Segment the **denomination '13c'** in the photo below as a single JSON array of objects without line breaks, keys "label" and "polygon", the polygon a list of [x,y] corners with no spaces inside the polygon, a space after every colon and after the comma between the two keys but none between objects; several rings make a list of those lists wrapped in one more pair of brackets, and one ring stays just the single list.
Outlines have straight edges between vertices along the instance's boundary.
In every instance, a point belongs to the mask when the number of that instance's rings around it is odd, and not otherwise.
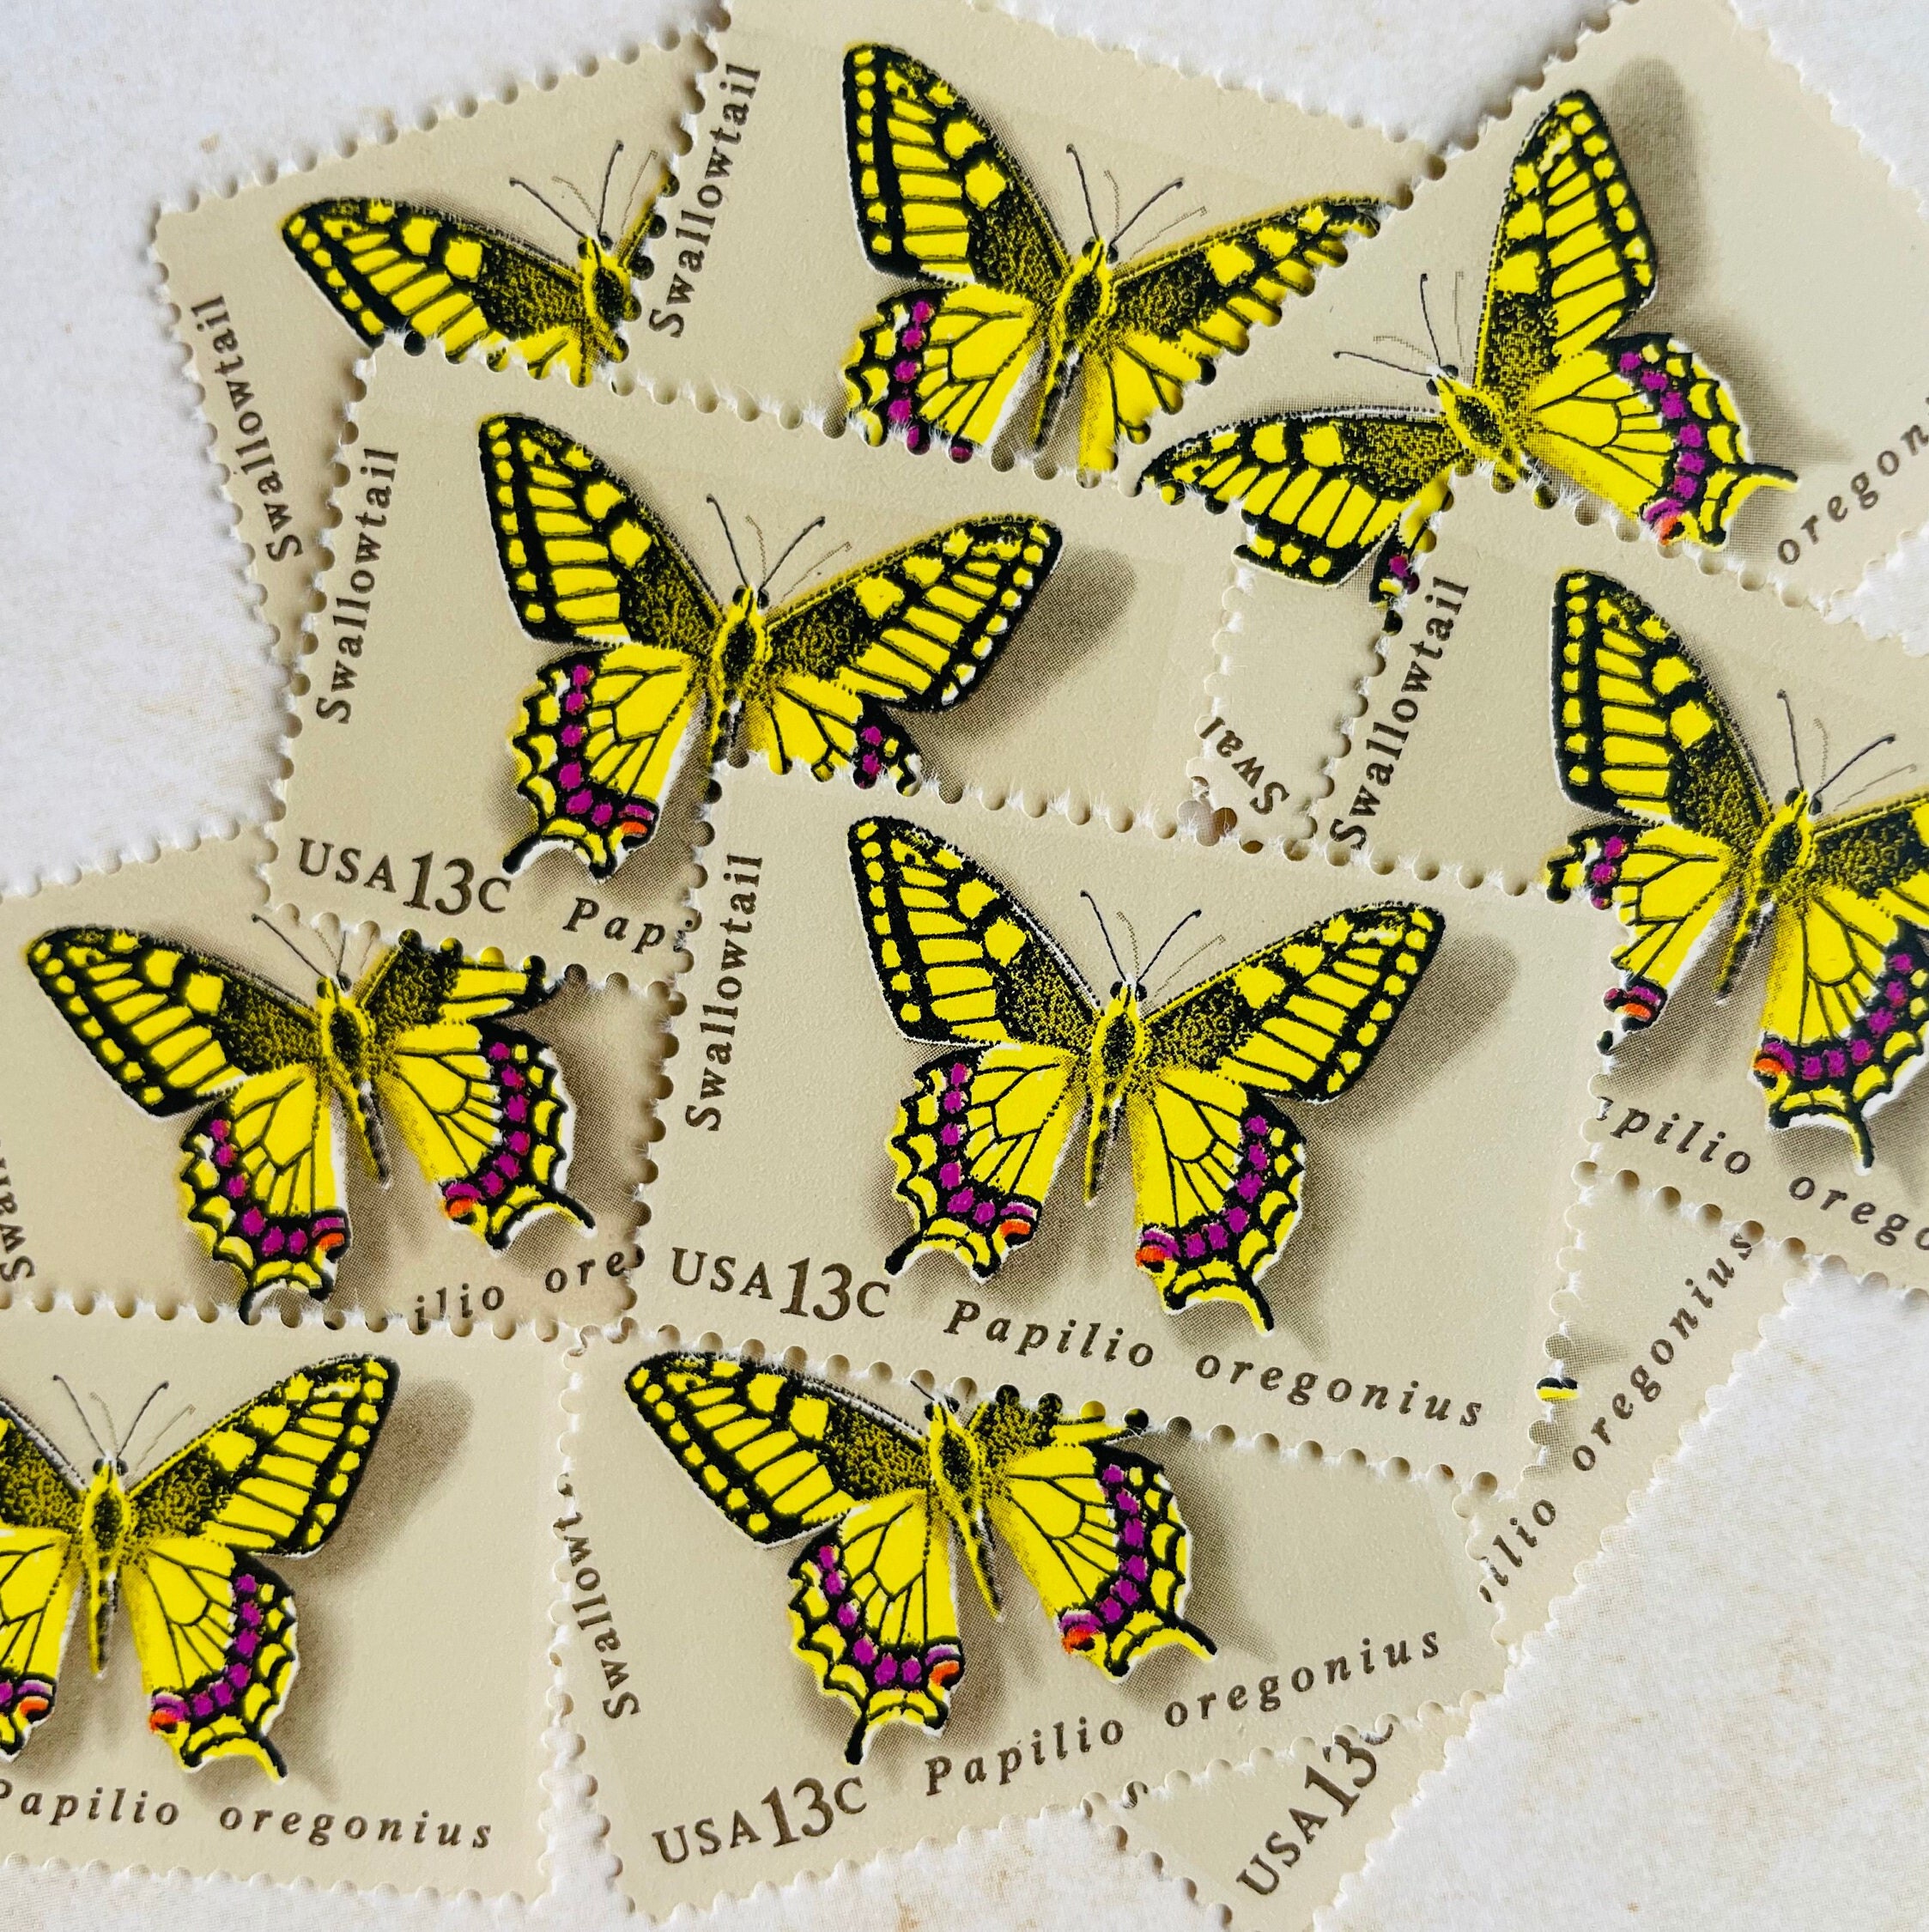
[{"label": "denomination '13c'", "polygon": [[[879,1279],[868,1280],[853,1288],[853,1270],[839,1261],[816,1265],[822,1298],[805,1306],[811,1283],[812,1260],[806,1256],[787,1266],[791,1286],[778,1312],[802,1318],[807,1315],[826,1322],[840,1321],[852,1310],[870,1320],[883,1317],[892,1283]],[[701,1285],[719,1294],[736,1294],[773,1302],[776,1298],[765,1263],[757,1261],[747,1279],[738,1282],[739,1257],[676,1247],[671,1251],[670,1273],[676,1285],[692,1287]],[[706,1279],[705,1262],[711,1263]]]}]

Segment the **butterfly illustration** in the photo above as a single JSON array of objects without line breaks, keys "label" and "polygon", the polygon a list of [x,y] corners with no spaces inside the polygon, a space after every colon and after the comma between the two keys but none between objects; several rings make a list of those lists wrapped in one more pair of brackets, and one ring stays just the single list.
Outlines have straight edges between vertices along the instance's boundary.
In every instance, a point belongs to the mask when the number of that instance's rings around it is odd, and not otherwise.
[{"label": "butterfly illustration", "polygon": [[914,451],[940,438],[960,460],[991,440],[1022,378],[1036,368],[1029,440],[1043,447],[1063,397],[1082,375],[1078,464],[1090,472],[1113,469],[1118,434],[1143,443],[1156,411],[1176,412],[1186,386],[1211,380],[1217,355],[1244,352],[1252,328],[1277,323],[1287,298],[1310,293],[1319,269],[1346,260],[1345,235],[1376,233],[1380,204],[1368,197],[1322,197],[1282,207],[1198,234],[1122,267],[1118,251],[1126,232],[1181,181],[1172,181],[1103,236],[1074,149],[1092,238],[1071,258],[1031,182],[974,107],[930,67],[894,47],[860,44],[847,50],[844,65],[846,129],[852,200],[866,256],[880,271],[916,280],[889,298],[863,328],[844,366],[847,405],[870,442],[899,431]]},{"label": "butterfly illustration", "polygon": [[944,1398],[931,1400],[923,1433],[889,1411],[806,1375],[723,1354],[671,1352],[641,1362],[625,1385],[639,1412],[708,1498],[744,1534],[762,1545],[807,1540],[790,1568],[792,1643],[826,1695],[843,1699],[858,1714],[845,1755],[860,1764],[872,1729],[899,1718],[941,1733],[964,1665],[949,1564],[954,1532],[992,1615],[1001,1613],[993,1558],[994,1532],[1034,1586],[1069,1654],[1083,1655],[1116,1680],[1149,1653],[1175,1643],[1205,1658],[1214,1642],[1180,1615],[1187,1590],[1187,1532],[1163,1470],[1118,1440],[1146,1430],[1143,1413],[1119,1424],[1066,1418],[1055,1394],[1030,1407],[1008,1386],[961,1421]]},{"label": "butterfly illustration", "polygon": [[802,762],[822,781],[846,765],[864,787],[889,773],[904,790],[916,787],[920,754],[885,706],[919,713],[951,709],[975,690],[1052,572],[1062,542],[1053,525],[1023,515],[974,516],[932,532],[772,609],[764,592],[816,519],[755,585],[737,562],[740,589],[721,606],[665,524],[591,453],[533,418],[506,416],[482,424],[481,454],[504,580],[519,621],[532,637],[573,647],[543,670],[513,738],[519,790],[536,812],[536,827],[504,860],[512,872],[551,845],[573,849],[595,878],[608,878],[656,829],[664,800],[702,716],[702,758],[710,766],[735,742],[780,773]]},{"label": "butterfly illustration", "polygon": [[[381,1357],[345,1355],[297,1370],[231,1413],[147,1475],[130,1483],[121,1442],[109,1453],[80,1411],[99,1458],[87,1479],[16,1409],[0,1400],[0,1757],[15,1758],[52,1708],[75,1598],[82,1592],[89,1662],[95,1675],[103,1669],[116,1602],[124,1596],[149,1705],[148,1722],[190,1772],[215,1757],[246,1756],[277,1779],[287,1767],[267,1734],[288,1697],[298,1666],[294,1594],[262,1558],[309,1556],[331,1536],[350,1505],[395,1392],[398,1368]],[[130,1441],[164,1381],[149,1397],[126,1437]]]},{"label": "butterfly illustration", "polygon": [[1240,557],[1301,581],[1338,585],[1375,553],[1374,595],[1389,598],[1415,586],[1414,562],[1458,465],[1489,464],[1498,477],[1565,482],[1603,498],[1669,539],[1720,548],[1734,511],[1758,487],[1793,488],[1793,472],[1749,461],[1744,429],[1726,387],[1689,347],[1666,333],[1614,334],[1653,294],[1657,269],[1653,239],[1604,117],[1587,94],[1574,91],[1552,103],[1526,137],[1512,170],[1495,238],[1472,380],[1441,357],[1420,289],[1432,354],[1429,368],[1410,369],[1440,402],[1437,412],[1364,409],[1269,416],[1209,431],[1168,448],[1144,471],[1169,502],[1193,491],[1216,510],[1237,503],[1248,531]]},{"label": "butterfly illustration", "polygon": [[1034,1232],[1052,1180],[1080,1115],[1084,1113],[1083,1194],[1093,1200],[1121,1110],[1129,1133],[1139,1230],[1135,1257],[1172,1313],[1213,1299],[1236,1303],[1263,1331],[1273,1318],[1257,1282],[1283,1247],[1297,1217],[1305,1144],[1283,1100],[1325,1101],[1348,1089],[1370,1065],[1431,959],[1445,927],[1439,913],[1400,902],[1346,910],[1252,954],[1149,1014],[1142,1007],[1152,967],[1190,914],[1143,969],[1127,975],[1106,937],[1118,977],[1102,1009],[1058,943],[998,880],[941,838],[903,820],[865,819],[849,832],[850,860],[875,973],[901,1032],[947,1050],[921,1068],[890,1139],[897,1194],[909,1211],[913,1230],[885,1264],[895,1273],[925,1247],[949,1252],[986,1279]]},{"label": "butterfly illustration", "polygon": [[1583,890],[1598,908],[1613,907],[1633,935],[1614,958],[1624,978],[1606,997],[1623,1037],[1659,1020],[1674,982],[1689,970],[1726,911],[1733,911],[1714,993],[1725,999],[1757,939],[1769,939],[1768,987],[1754,1075],[1766,1089],[1771,1127],[1813,1118],[1845,1128],[1865,1169],[1874,1158],[1867,1118],[1920,1065],[1929,1015],[1929,790],[1822,819],[1822,794],[1892,734],[1877,739],[1811,788],[1800,778],[1775,807],[1735,722],[1677,635],[1642,598],[1611,577],[1575,570],[1558,584],[1553,608],[1553,726],[1558,781],[1574,803],[1615,816],[1574,835],[1548,866],[1547,890],[1557,900]]},{"label": "butterfly illustration", "polygon": [[386,1184],[385,1117],[440,1194],[444,1212],[501,1250],[530,1218],[554,1210],[591,1225],[590,1215],[564,1192],[571,1115],[559,1067],[547,1045],[500,1022],[541,1005],[554,991],[537,958],[519,969],[464,956],[452,939],[431,953],[411,931],[379,955],[354,987],[339,971],[318,980],[312,1007],[226,961],[165,938],[124,929],[75,927],[47,932],[27,948],[27,962],[67,1024],[136,1106],[156,1116],[197,1111],[181,1143],[184,1213],[214,1256],[238,1271],[244,1315],[261,1292],[282,1284],[325,1299],[351,1236],[338,1178],[344,1112],[371,1171]]},{"label": "butterfly illustration", "polygon": [[586,384],[599,366],[624,360],[628,352],[618,330],[641,313],[631,284],[652,272],[643,247],[666,227],[654,205],[669,180],[659,179],[638,198],[656,157],[646,155],[625,202],[637,209],[615,240],[604,222],[611,179],[622,142],[612,149],[597,209],[570,184],[591,225],[585,228],[524,181],[513,180],[578,236],[576,261],[568,264],[488,227],[431,208],[381,197],[345,197],[312,203],[285,217],[280,232],[294,259],[357,335],[372,343],[389,332],[401,333],[412,350],[436,339],[452,360],[482,344],[488,366],[499,368],[514,354],[540,376],[560,357],[578,385]]}]

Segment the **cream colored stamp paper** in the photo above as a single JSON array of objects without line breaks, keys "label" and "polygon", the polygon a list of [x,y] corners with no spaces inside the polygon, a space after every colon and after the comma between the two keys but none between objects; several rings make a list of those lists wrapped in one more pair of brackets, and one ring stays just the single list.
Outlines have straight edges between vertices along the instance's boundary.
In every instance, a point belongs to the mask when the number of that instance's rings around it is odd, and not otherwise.
[{"label": "cream colored stamp paper", "polygon": [[[260,917],[260,838],[244,835],[0,904],[0,1010],[10,1049],[0,1091],[0,1281],[38,1297],[52,1291],[201,1309],[279,1299],[288,1312],[307,1297],[416,1322],[531,1323],[544,1330],[609,1319],[629,1303],[628,1275],[660,1010],[650,1000],[401,943],[397,950]],[[379,1187],[372,1156],[380,1151],[391,1181]]]},{"label": "cream colored stamp paper", "polygon": [[1185,773],[1228,569],[1178,521],[1116,492],[981,465],[961,471],[776,422],[414,359],[385,349],[358,408],[335,561],[326,574],[270,882],[278,900],[392,929],[403,921],[631,979],[668,972],[682,919],[691,821],[714,750],[836,778],[840,802],[918,770],[1040,804],[1053,797],[1170,822],[1188,795]]},{"label": "cream colored stamp paper", "polygon": [[[652,1915],[1024,1814],[1294,1740],[1492,1687],[1499,1662],[1445,1481],[1159,1431],[1132,1435],[1004,1397],[958,1407],[900,1383],[834,1384],[770,1365],[691,1353],[627,1326],[617,1340],[591,1336],[576,1360],[558,1535],[564,1680],[628,1894]],[[1004,1605],[993,1624],[976,1579],[980,1562]],[[652,1660],[678,1659],[680,1685],[660,1679]]]},{"label": "cream colored stamp paper", "polygon": [[1100,471],[1119,451],[1211,406],[1205,384],[1230,354],[1291,366],[1301,315],[1375,220],[1372,206],[1399,197],[1424,161],[1420,145],[1168,70],[954,0],[849,0],[805,9],[751,0],[732,8],[688,132],[693,145],[660,209],[669,224],[635,336],[638,372],[735,397],[852,416],[865,434],[968,452],[992,442]]},{"label": "cream colored stamp paper", "polygon": [[1421,1779],[1442,1765],[1448,1741],[1464,1733],[1466,1712],[1441,1708],[1364,1733],[1343,1729],[1322,1744],[1303,1738],[1287,1753],[1259,1753],[1249,1764],[1217,1764],[1200,1777],[1179,1777],[1113,1812],[1131,1850],[1156,1854],[1167,1875],[1190,1881],[1204,1901],[1228,1911],[1232,1924],[1277,1928],[1278,1932],[1311,1932],[1315,1915],[1331,1904],[1345,1876],[1362,1868],[1373,1846],[1393,1829],[1398,1814],[1414,1800]]},{"label": "cream colored stamp paper", "polygon": [[1702,1413],[1708,1392],[1729,1380],[1736,1358],[1757,1345],[1763,1319],[1780,1309],[1786,1287],[1804,1271],[1799,1253],[1662,1191],[1641,1189],[1629,1174],[1594,1176],[1570,1215],[1576,1242],[1568,1285],[1554,1300],[1561,1334],[1548,1346],[1559,1355],[1568,1387],[1562,1399],[1548,1402],[1538,1461],[1502,1494],[1488,1496],[1473,1512],[1470,1547],[1483,1577],[1483,1592],[1500,1607],[1501,1638],[1514,1643],[1542,1627],[1553,1605],[1574,1589],[1577,1571],[1598,1555],[1603,1533],[1623,1521],[1631,1500],[1678,1447],[1682,1431]]},{"label": "cream colored stamp paper", "polygon": [[1147,473],[1169,489],[1241,503],[1228,521],[1263,564],[1357,595],[1410,581],[1424,524],[1454,463],[1477,462],[1613,503],[1654,532],[1711,546],[1812,597],[1845,592],[1929,513],[1929,360],[1916,319],[1929,302],[1929,228],[1890,173],[1720,0],[1642,0],[1619,7],[1444,172],[1306,314],[1292,365],[1228,364],[1210,401],[1222,431],[1156,454]]},{"label": "cream colored stamp paper", "polygon": [[[919,796],[882,826],[841,791],[795,786],[734,773],[717,808],[664,1113],[637,1293],[651,1317],[725,1336],[1062,1393],[1075,1387],[1111,1404],[1462,1470],[1517,1468],[1593,1052],[1588,934],[1542,901],[1090,825]],[[1096,1079],[1106,1120],[1095,1206],[1080,1204],[1089,1152],[1085,1097]],[[950,1004],[994,989],[1002,1018]],[[1138,975],[1155,990],[1128,1001],[1117,983]]]},{"label": "cream colored stamp paper", "polygon": [[333,462],[355,367],[385,329],[434,339],[439,350],[517,357],[586,372],[622,355],[627,313],[649,289],[646,245],[658,189],[689,99],[694,48],[677,54],[653,46],[544,88],[535,84],[355,151],[161,215],[154,242],[240,526],[282,652],[294,656],[322,554]]},{"label": "cream colored stamp paper", "polygon": [[[249,1327],[15,1302],[0,1318],[0,1467],[9,1546],[7,1649],[0,1659],[0,1845],[11,1856],[333,1885],[532,1894],[540,1884],[543,1742],[548,1692],[545,1520],[560,1357],[531,1340],[270,1321]],[[96,1613],[104,1654],[88,1670]]]}]

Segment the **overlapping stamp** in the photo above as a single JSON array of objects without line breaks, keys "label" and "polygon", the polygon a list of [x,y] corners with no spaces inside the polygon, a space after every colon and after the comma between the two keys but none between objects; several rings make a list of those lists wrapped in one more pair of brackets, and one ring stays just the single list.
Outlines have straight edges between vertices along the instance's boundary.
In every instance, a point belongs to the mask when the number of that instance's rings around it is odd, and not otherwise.
[{"label": "overlapping stamp", "polygon": [[154,241],[240,526],[282,653],[294,657],[322,554],[332,466],[356,362],[388,331],[486,358],[564,364],[579,380],[625,354],[622,334],[648,284],[648,242],[680,119],[688,110],[695,51],[648,47],[543,88],[534,85],[356,150],[161,215]]},{"label": "overlapping stamp", "polygon": [[716,808],[669,1076],[637,1292],[649,1317],[701,1332],[1040,1389],[1076,1386],[1111,1405],[1510,1479],[1520,1462],[1592,1053],[1588,933],[1542,899],[1111,829],[920,795],[873,815],[841,791],[786,785],[754,771],[732,775]]},{"label": "overlapping stamp", "polygon": [[805,9],[749,0],[732,7],[688,131],[692,148],[660,210],[669,224],[636,336],[638,372],[741,398],[851,418],[864,434],[965,453],[989,444],[1100,472],[1175,413],[1191,421],[1215,368],[1241,353],[1289,365],[1301,311],[1424,165],[1420,145],[1169,70],[952,0],[846,0]]},{"label": "overlapping stamp", "polygon": [[851,790],[931,775],[1040,805],[1052,798],[1171,823],[1190,793],[1186,769],[1228,568],[1178,521],[1114,491],[982,464],[961,471],[776,421],[412,359],[385,349],[369,371],[306,680],[270,881],[276,900],[393,931],[400,922],[638,980],[670,971],[682,922],[693,817],[716,761],[732,751]]},{"label": "overlapping stamp", "polygon": [[0,903],[0,1017],[10,1047],[0,1098],[0,1284],[39,1299],[54,1292],[201,1310],[281,1303],[286,1314],[312,1297],[373,1315],[545,1330],[607,1320],[626,1307],[662,1002],[551,978],[540,963],[428,946],[404,929],[391,946],[264,915],[259,835],[243,835]]},{"label": "overlapping stamp", "polygon": [[[1494,1686],[1499,1661],[1446,1479],[1202,1439],[1052,1399],[1028,1404],[1009,1389],[974,1404],[895,1383],[828,1379],[779,1364],[687,1349],[627,1325],[617,1339],[591,1335],[574,1358],[566,1488],[557,1522],[564,1680],[628,1896],[653,1916],[916,1840],[1162,1778],[1173,1770],[1418,1710]],[[678,1657],[692,1690],[669,1692],[643,1667]],[[995,1629],[980,1607],[1002,1602]]]},{"label": "overlapping stamp", "polygon": [[6,1646],[0,1666],[0,1850],[30,1859],[369,1886],[533,1894],[540,1882],[549,1605],[545,1521],[562,1354],[531,1340],[345,1326],[220,1323],[32,1307],[17,1297],[0,1317],[0,1479],[6,1513]]},{"label": "overlapping stamp", "polygon": [[[1716,548],[1808,597],[1844,592],[1929,513],[1929,367],[1914,319],[1929,301],[1929,234],[1911,196],[1720,0],[1641,0],[1620,7],[1460,155],[1301,317],[1292,364],[1228,363],[1210,400],[1217,426],[1156,453],[1141,474],[1168,493],[1234,507],[1244,552],[1259,568],[1350,595],[1388,595],[1410,582],[1453,469],[1471,464],[1611,504],[1659,537]],[[1230,718],[1265,716],[1263,687],[1243,690],[1243,660],[1222,700]]]},{"label": "overlapping stamp", "polygon": [[1702,1413],[1708,1392],[1729,1380],[1736,1357],[1759,1342],[1762,1320],[1778,1311],[1787,1287],[1805,1272],[1799,1249],[1766,1238],[1759,1226],[1724,1220],[1712,1209],[1690,1206],[1670,1190],[1641,1187],[1630,1173],[1595,1172],[1570,1215],[1575,1243],[1568,1286],[1554,1298],[1560,1333],[1550,1344],[1563,1371],[1538,1432],[1542,1454],[1513,1485],[1483,1498],[1472,1511],[1471,1550],[1483,1577],[1483,1591],[1500,1608],[1502,1640],[1515,1643],[1544,1625],[1552,1605],[1574,1589],[1576,1571],[1598,1553],[1601,1534],[1625,1519],[1630,1500],[1678,1446],[1681,1431]]}]

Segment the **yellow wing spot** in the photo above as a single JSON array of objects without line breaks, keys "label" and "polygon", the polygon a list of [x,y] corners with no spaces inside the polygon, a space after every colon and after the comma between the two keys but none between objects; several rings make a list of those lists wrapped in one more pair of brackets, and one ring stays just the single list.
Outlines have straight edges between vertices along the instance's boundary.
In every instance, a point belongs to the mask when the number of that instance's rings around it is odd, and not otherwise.
[{"label": "yellow wing spot", "polygon": [[883,618],[904,601],[904,592],[886,576],[877,575],[860,579],[853,586],[853,592],[869,617],[875,620]]},{"label": "yellow wing spot", "polygon": [[654,540],[649,532],[633,519],[626,519],[611,528],[607,539],[610,551],[618,562],[627,568],[633,568],[651,548]]},{"label": "yellow wing spot", "polygon": [[1265,1006],[1284,990],[1286,983],[1279,975],[1266,968],[1254,964],[1241,968],[1234,975],[1234,985],[1249,1006],[1256,1010]]},{"label": "yellow wing spot", "polygon": [[998,899],[996,891],[983,880],[968,880],[959,887],[956,896],[956,902],[960,914],[968,920],[974,919]]},{"label": "yellow wing spot", "polygon": [[944,125],[941,139],[945,153],[953,161],[959,160],[973,148],[982,143],[986,138],[984,131],[968,119],[958,116]]},{"label": "yellow wing spot", "polygon": [[254,1454],[257,1445],[252,1438],[239,1430],[225,1429],[213,1432],[204,1439],[203,1445],[209,1455],[227,1473],[234,1473]]},{"label": "yellow wing spot", "polygon": [[1523,250],[1508,256],[1492,274],[1491,288],[1495,290],[1518,295],[1531,295],[1539,292],[1540,280],[1538,259],[1532,252]]},{"label": "yellow wing spot", "polygon": [[763,1373],[753,1377],[746,1391],[747,1398],[755,1408],[766,1414],[773,1414],[786,1388],[785,1378],[773,1374]]},{"label": "yellow wing spot", "polygon": [[143,966],[143,976],[157,989],[166,990],[171,987],[176,972],[181,962],[181,956],[178,951],[157,950],[149,955]]},{"label": "yellow wing spot", "polygon": [[1678,656],[1670,656],[1658,660],[1652,670],[1652,680],[1658,692],[1665,697],[1683,683],[1692,682],[1695,675],[1693,667]]},{"label": "yellow wing spot", "polygon": [[900,1008],[900,1018],[906,1024],[915,1024],[919,1023],[923,1017],[921,1006],[914,1003],[907,1003]]},{"label": "yellow wing spot", "polygon": [[769,1528],[771,1520],[767,1514],[757,1512],[746,1518],[746,1526],[752,1534],[760,1535]]},{"label": "yellow wing spot", "polygon": [[714,1494],[721,1493],[727,1485],[727,1479],[722,1471],[713,1466],[707,1466],[702,1472],[702,1479],[707,1487]]},{"label": "yellow wing spot", "polygon": [[431,248],[440,224],[431,216],[417,216],[404,223],[399,232],[403,245],[411,252],[418,256],[426,256]]},{"label": "yellow wing spot", "polygon": [[1671,733],[1683,749],[1690,749],[1714,728],[1714,721],[1708,709],[1697,701],[1689,700],[1680,704],[1670,714],[1669,725]]},{"label": "yellow wing spot", "polygon": [[799,1437],[810,1441],[821,1441],[828,1426],[829,1411],[828,1403],[821,1398],[804,1398],[793,1403],[787,1419],[790,1427]]},{"label": "yellow wing spot", "polygon": [[283,1405],[258,1405],[248,1411],[247,1419],[250,1425],[262,1434],[270,1437],[278,1436],[288,1425],[290,1419],[290,1411]]},{"label": "yellow wing spot", "polygon": [[598,479],[584,491],[582,501],[584,508],[591,519],[599,520],[622,500],[622,492],[613,483],[606,479]]},{"label": "yellow wing spot", "polygon": [[1318,969],[1324,963],[1325,954],[1320,947],[1308,943],[1301,943],[1288,946],[1283,956],[1284,963],[1296,974],[1305,977]]},{"label": "yellow wing spot", "polygon": [[452,276],[463,280],[474,279],[482,268],[483,252],[481,242],[471,237],[453,240],[444,252],[443,265]]},{"label": "yellow wing spot", "polygon": [[1009,965],[1028,943],[1028,936],[1022,927],[1009,919],[999,917],[989,927],[984,937],[984,947],[1000,965]]},{"label": "yellow wing spot", "polygon": [[1205,258],[1207,264],[1222,285],[1233,283],[1251,272],[1257,265],[1255,259],[1247,249],[1232,240],[1220,240],[1207,249]]},{"label": "yellow wing spot", "polygon": [[1010,185],[1004,173],[988,161],[980,160],[972,167],[964,178],[964,188],[968,197],[980,208],[989,207],[1001,196]]}]

